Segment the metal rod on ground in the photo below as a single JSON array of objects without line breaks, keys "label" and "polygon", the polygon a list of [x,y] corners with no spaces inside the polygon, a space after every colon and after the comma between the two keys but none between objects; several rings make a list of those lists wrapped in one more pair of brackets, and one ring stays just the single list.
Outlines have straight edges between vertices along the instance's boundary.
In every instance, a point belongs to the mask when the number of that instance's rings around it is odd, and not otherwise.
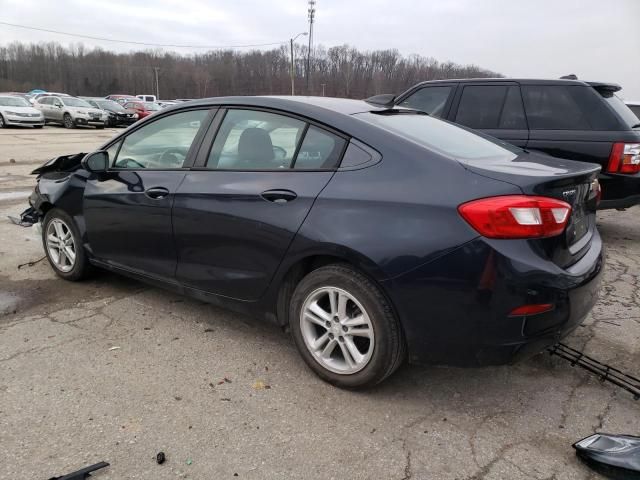
[{"label": "metal rod on ground", "polygon": [[578,366],[588,371],[597,375],[602,382],[607,381],[631,393],[636,401],[640,399],[640,379],[625,373],[615,368],[602,363],[587,355],[562,343],[559,343],[554,346],[547,349],[551,355],[555,355],[570,362],[572,366]]}]

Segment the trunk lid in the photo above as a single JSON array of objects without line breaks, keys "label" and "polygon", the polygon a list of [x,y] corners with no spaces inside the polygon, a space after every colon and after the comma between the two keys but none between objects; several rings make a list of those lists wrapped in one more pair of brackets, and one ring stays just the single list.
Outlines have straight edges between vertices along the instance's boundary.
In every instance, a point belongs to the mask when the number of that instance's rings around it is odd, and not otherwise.
[{"label": "trunk lid", "polygon": [[550,197],[565,201],[573,208],[564,234],[555,237],[530,241],[540,246],[551,260],[558,265],[565,268],[578,261],[587,251],[596,227],[595,218],[597,187],[596,179],[601,167],[594,164],[566,160],[535,153],[522,152],[509,159],[475,161],[461,161],[464,167],[476,174],[513,184],[521,189],[524,194]]}]

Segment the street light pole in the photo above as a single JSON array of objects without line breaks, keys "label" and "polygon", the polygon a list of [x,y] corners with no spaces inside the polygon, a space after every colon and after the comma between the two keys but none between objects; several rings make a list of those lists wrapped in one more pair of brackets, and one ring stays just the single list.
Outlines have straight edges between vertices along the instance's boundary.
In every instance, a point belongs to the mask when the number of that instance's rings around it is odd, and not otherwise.
[{"label": "street light pole", "polygon": [[159,67],[154,67],[155,74],[156,92],[156,99],[158,100],[160,99],[159,92],[159,88],[158,75]]},{"label": "street light pole", "polygon": [[291,88],[291,95],[293,96],[295,95],[294,76],[295,78],[294,61],[294,41],[300,36],[306,36],[308,32],[303,32],[290,39],[290,62],[291,60],[290,66]]}]

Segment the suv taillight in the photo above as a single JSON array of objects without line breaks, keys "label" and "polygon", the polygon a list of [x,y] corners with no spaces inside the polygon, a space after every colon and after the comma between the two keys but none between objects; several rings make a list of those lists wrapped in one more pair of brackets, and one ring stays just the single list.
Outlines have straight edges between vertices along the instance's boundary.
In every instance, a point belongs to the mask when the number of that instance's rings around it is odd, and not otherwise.
[{"label": "suv taillight", "polygon": [[478,199],[462,204],[457,208],[460,214],[474,229],[487,238],[506,239],[543,238],[559,235],[564,231],[571,213],[571,206],[566,202],[553,198],[537,196],[517,195],[510,195]]},{"label": "suv taillight", "polygon": [[624,143],[618,142],[613,145],[609,159],[607,171],[611,173],[621,173],[634,174],[640,172],[640,143]]}]

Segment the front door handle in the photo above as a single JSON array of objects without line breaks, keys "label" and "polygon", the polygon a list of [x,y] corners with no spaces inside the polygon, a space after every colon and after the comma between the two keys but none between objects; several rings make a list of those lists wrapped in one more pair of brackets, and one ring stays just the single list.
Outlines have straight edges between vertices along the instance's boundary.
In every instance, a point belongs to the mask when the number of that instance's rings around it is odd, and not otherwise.
[{"label": "front door handle", "polygon": [[297,194],[293,191],[281,189],[275,189],[273,190],[269,190],[262,192],[261,197],[266,200],[275,203],[281,204],[289,202],[294,200],[297,198]]},{"label": "front door handle", "polygon": [[168,196],[170,192],[169,191],[169,190],[163,187],[152,187],[144,191],[146,196],[152,199],[162,199]]}]

